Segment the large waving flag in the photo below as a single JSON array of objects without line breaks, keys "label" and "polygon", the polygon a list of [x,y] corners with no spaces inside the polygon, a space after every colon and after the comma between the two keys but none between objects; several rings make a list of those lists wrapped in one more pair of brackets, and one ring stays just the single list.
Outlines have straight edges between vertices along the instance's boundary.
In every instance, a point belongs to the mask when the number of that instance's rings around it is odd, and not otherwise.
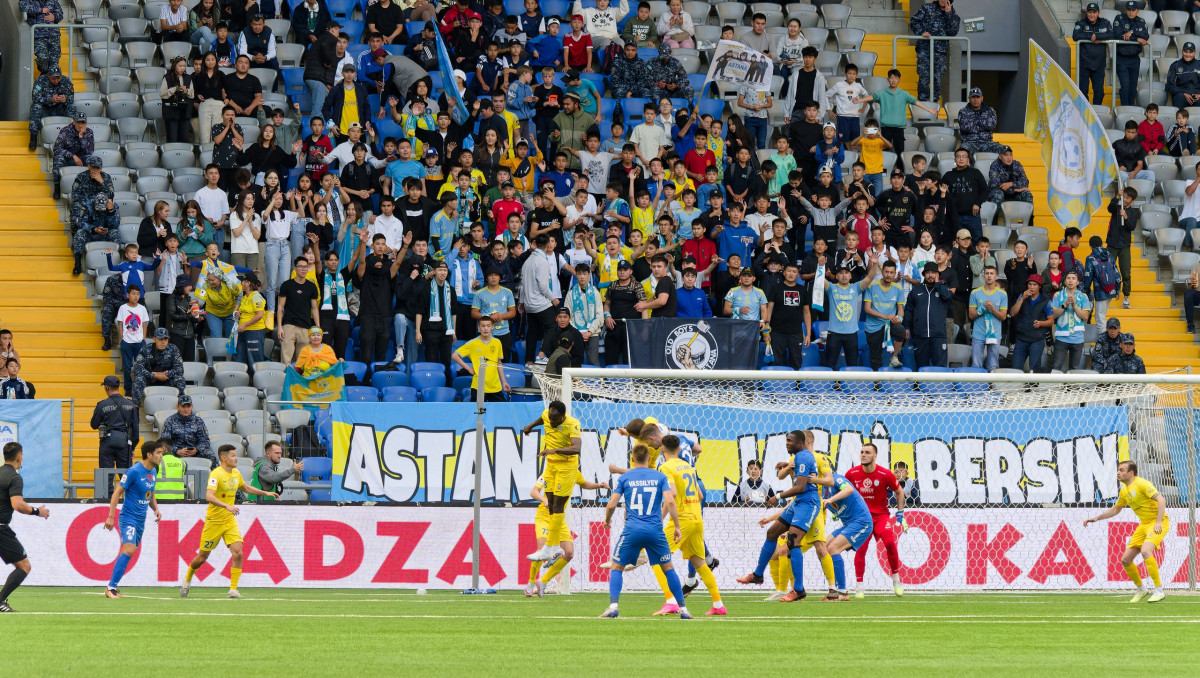
[{"label": "large waving flag", "polygon": [[[309,377],[304,377],[291,366],[286,370],[282,396],[282,400],[301,402],[321,403],[346,400],[345,390],[344,363],[338,361],[327,370]],[[292,404],[292,408],[302,408],[312,410],[318,409],[317,405],[302,405]]]},{"label": "large waving flag", "polygon": [[464,124],[469,116],[467,108],[457,88],[453,73],[454,69],[442,37],[440,31],[436,31],[436,38],[439,68],[443,88],[451,108],[450,115],[452,120],[458,124]]},{"label": "large waving flag", "polygon": [[1110,142],[1091,105],[1072,80],[1042,48],[1030,39],[1030,53],[1028,97],[1024,135],[1041,141],[1043,159],[1047,167],[1048,179],[1048,202],[1057,221],[1064,226],[1073,225],[1082,229],[1087,226],[1093,213],[1103,204],[1102,190],[1118,177],[1118,165]]}]

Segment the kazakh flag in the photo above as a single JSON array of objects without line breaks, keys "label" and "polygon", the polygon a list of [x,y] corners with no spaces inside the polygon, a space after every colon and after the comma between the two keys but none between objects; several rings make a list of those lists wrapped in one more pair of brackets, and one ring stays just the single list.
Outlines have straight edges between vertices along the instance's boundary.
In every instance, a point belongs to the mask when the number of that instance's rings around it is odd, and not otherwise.
[{"label": "kazakh flag", "polygon": [[1110,142],[1091,105],[1072,80],[1043,49],[1030,39],[1030,53],[1028,97],[1024,135],[1042,141],[1042,154],[1048,173],[1048,203],[1057,221],[1064,226],[1076,226],[1082,230],[1088,225],[1091,216],[1103,203],[1102,190],[1118,176],[1118,165]]},{"label": "kazakh flag", "polygon": [[[282,400],[313,403],[345,400],[344,362],[337,362],[327,370],[311,377],[304,377],[291,366],[286,370],[282,396]],[[292,405],[283,407],[302,408],[316,410],[318,406]]]},{"label": "kazakh flag", "polygon": [[453,121],[460,125],[464,124],[469,116],[467,108],[458,90],[455,78],[453,74],[454,68],[439,30],[436,34],[436,43],[438,56],[439,70],[442,81],[442,87],[451,109],[449,113]]}]

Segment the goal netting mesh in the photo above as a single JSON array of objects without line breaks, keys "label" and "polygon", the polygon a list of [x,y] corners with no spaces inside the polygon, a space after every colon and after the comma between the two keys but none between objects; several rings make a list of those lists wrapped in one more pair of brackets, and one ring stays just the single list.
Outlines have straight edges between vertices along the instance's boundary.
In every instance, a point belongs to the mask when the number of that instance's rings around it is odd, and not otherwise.
[{"label": "goal netting mesh", "polygon": [[[1119,559],[1139,521],[1128,509],[1110,521],[1083,528],[1082,522],[1117,501],[1117,463],[1130,458],[1167,499],[1170,527],[1159,556],[1164,585],[1181,589],[1189,586],[1189,553],[1195,553],[1187,504],[1195,502],[1196,449],[1195,387],[1188,376],[1137,378],[1037,374],[1041,381],[1026,382],[1030,375],[779,372],[721,373],[586,369],[540,380],[545,401],[563,400],[584,429],[581,471],[588,481],[614,483],[608,465],[627,467],[632,441],[616,430],[632,419],[653,417],[673,432],[702,445],[696,467],[705,490],[705,542],[721,563],[715,574],[722,589],[739,590],[734,578],[753,570],[766,533],[758,521],[776,510],[763,503],[764,489],[750,482],[750,461],[761,462],[766,485],[778,493],[792,482],[775,478],[775,465],[786,460],[785,435],[796,428],[814,431],[816,451],[827,455],[838,474],[858,464],[864,442],[878,447],[878,464],[891,469],[902,462],[911,481],[906,517],[909,529],[898,536],[901,581],[911,590],[997,590],[1129,588]],[[624,509],[618,509],[611,534],[602,527],[607,491],[581,491],[567,518],[577,540],[570,586],[573,590],[605,590],[610,549],[621,529]],[[890,570],[882,546],[873,540],[866,545],[865,589],[891,590]],[[823,591],[826,579],[811,551],[805,559],[805,584],[809,590]],[[626,589],[657,590],[651,571],[645,566],[626,576]],[[854,588],[853,554],[846,553],[847,579]],[[833,516],[827,516],[828,533],[839,527]],[[687,568],[677,553],[675,566]]]}]

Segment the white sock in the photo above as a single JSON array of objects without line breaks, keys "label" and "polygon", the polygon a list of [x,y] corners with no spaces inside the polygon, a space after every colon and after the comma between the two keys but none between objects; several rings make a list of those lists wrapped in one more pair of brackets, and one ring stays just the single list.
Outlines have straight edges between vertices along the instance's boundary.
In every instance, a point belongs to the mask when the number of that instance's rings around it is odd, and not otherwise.
[{"label": "white sock", "polygon": [[722,609],[725,607],[723,601],[715,601],[713,604],[713,608],[716,609]]},{"label": "white sock", "polygon": [[856,585],[856,591],[861,593],[864,589],[864,582],[860,581],[858,581]]},{"label": "white sock", "polygon": [[710,566],[711,567],[713,563],[714,559],[714,558],[711,554],[706,554],[705,558],[704,558],[706,565]]},{"label": "white sock", "polygon": [[681,606],[680,609],[680,613],[683,614],[689,614],[691,613],[687,610],[686,606]]},{"label": "white sock", "polygon": [[616,603],[611,603],[609,607],[610,610],[617,610],[618,608],[618,604]]},{"label": "white sock", "polygon": [[896,573],[892,574],[892,580],[894,584],[900,584],[900,580],[898,574],[899,573]]},{"label": "white sock", "polygon": [[672,597],[668,599],[667,599],[664,605],[668,605],[677,604],[676,598]]}]

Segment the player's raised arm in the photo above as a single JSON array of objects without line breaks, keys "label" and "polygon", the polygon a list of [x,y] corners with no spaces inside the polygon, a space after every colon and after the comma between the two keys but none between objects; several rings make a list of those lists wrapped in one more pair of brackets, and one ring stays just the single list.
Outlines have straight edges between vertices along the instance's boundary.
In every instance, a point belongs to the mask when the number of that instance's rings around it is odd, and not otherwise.
[{"label": "player's raised arm", "polygon": [[853,493],[856,492],[854,486],[849,483],[844,483],[842,488],[836,493],[825,501],[826,504],[832,504],[848,497]]},{"label": "player's raised arm", "polygon": [[784,511],[785,510],[781,509],[774,512],[768,516],[763,518],[758,521],[759,525],[765,527],[771,524],[780,519]]},{"label": "player's raised arm", "polygon": [[540,416],[529,424],[526,425],[522,430],[523,435],[528,435],[532,433],[533,429],[542,426],[543,422]]}]

